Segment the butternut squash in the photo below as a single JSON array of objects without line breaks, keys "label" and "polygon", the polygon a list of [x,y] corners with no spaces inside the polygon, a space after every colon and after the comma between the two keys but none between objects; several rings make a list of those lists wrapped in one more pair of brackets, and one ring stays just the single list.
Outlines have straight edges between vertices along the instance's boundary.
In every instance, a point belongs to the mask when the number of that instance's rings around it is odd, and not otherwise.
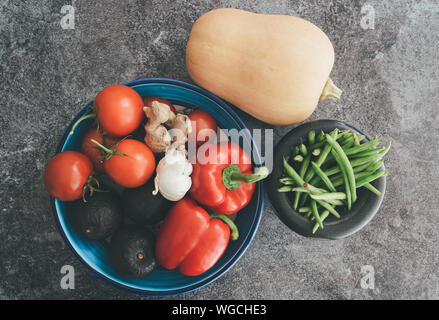
[{"label": "butternut squash", "polygon": [[323,31],[313,24],[301,18],[284,15],[271,15],[259,14],[231,8],[223,8],[210,11],[201,16],[194,24],[186,47],[186,63],[188,72],[194,82],[260,120],[275,125],[287,125],[303,121],[314,111],[319,101],[329,98],[338,99],[341,92],[329,78],[334,62],[334,49],[329,39]]}]

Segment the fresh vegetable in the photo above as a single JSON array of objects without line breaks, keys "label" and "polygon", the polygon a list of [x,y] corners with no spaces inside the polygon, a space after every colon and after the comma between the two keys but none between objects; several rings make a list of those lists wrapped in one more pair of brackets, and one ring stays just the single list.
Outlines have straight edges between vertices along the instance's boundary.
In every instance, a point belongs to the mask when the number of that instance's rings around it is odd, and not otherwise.
[{"label": "fresh vegetable", "polygon": [[[346,175],[349,185],[346,187],[349,187],[351,195],[351,200],[353,204],[356,200],[357,196],[356,195],[356,191],[355,178],[352,166],[348,158],[341,147],[331,136],[327,134],[326,137],[326,141],[331,145],[332,149],[331,151],[338,164],[342,171],[344,175]],[[348,205],[348,206],[350,210],[350,206]]]},{"label": "fresh vegetable", "polygon": [[167,215],[159,231],[156,242],[156,256],[159,264],[168,269],[174,269],[178,267],[181,273],[185,275],[194,276],[201,274],[209,269],[221,258],[228,245],[230,237],[235,241],[238,237],[238,230],[232,220],[221,214],[216,214],[209,216],[208,212],[198,205],[191,198],[184,198],[175,204]]},{"label": "fresh vegetable", "polygon": [[93,241],[101,241],[113,234],[119,227],[122,221],[121,206],[119,197],[115,192],[98,192],[86,202],[84,202],[79,200],[75,202],[72,209],[69,213],[71,222],[74,229],[82,239]]},{"label": "fresh vegetable", "polygon": [[[317,136],[311,131],[308,135],[308,145],[302,143],[294,147],[291,164],[284,158],[283,165],[286,176],[280,179],[282,186],[278,188],[278,192],[294,192],[293,208],[301,213],[305,213],[308,218],[315,222],[312,232],[316,232],[318,228],[323,228],[323,222],[330,213],[340,219],[340,214],[336,208],[340,206],[351,210],[352,205],[357,201],[357,188],[364,187],[378,196],[382,196],[381,192],[374,187],[370,182],[387,175],[387,171],[379,170],[383,163],[382,158],[389,151],[391,143],[384,147],[377,146],[383,141],[375,136],[371,141],[361,143],[365,136],[356,134],[347,130],[342,131],[336,129],[327,134],[321,132]],[[297,162],[298,152],[302,153],[303,162]],[[313,153],[317,144],[321,151],[317,153]],[[310,153],[306,151],[314,150]],[[296,171],[295,166],[299,172]]]},{"label": "fresh vegetable", "polygon": [[154,240],[152,234],[142,228],[131,225],[132,226],[127,226],[119,230],[112,236],[109,247],[109,256],[112,267],[121,275],[132,278],[143,278],[152,272],[156,265],[154,254]]},{"label": "fresh vegetable", "polygon": [[[176,142],[179,144],[186,143],[188,134],[191,132],[191,124],[189,118],[185,115],[172,111],[168,103],[163,103],[158,100],[153,100],[151,103],[152,107],[146,106],[144,107],[144,111],[148,120],[144,128],[146,133],[144,140],[146,144],[150,147],[153,152],[159,153],[166,152],[172,142]],[[167,128],[172,128],[170,133]]]},{"label": "fresh vegetable", "polygon": [[96,144],[91,141],[92,139],[109,148],[113,147],[118,141],[117,139],[107,135],[102,135],[100,131],[96,128],[91,128],[86,134],[82,142],[81,147],[81,152],[87,156],[91,161],[93,165],[95,172],[100,173],[104,173],[105,171],[103,164],[105,156],[105,153],[97,148]]},{"label": "fresh vegetable", "polygon": [[217,125],[216,120],[206,111],[202,109],[197,109],[191,112],[190,112],[188,116],[192,123],[192,128],[194,129],[191,136],[196,139],[196,145],[198,146],[202,144],[207,142],[208,140],[216,137]]},{"label": "fresh vegetable", "polygon": [[154,180],[150,179],[145,185],[135,188],[126,188],[122,194],[122,204],[124,216],[128,217],[136,223],[143,226],[156,224],[164,219],[172,204],[172,202],[164,198],[161,194],[155,195],[151,194],[154,190]]},{"label": "fresh vegetable", "polygon": [[173,144],[168,150],[165,155],[160,161],[156,169],[156,176],[154,180],[155,186],[153,193],[155,195],[159,192],[165,198],[171,201],[178,201],[184,197],[191,187],[192,181],[190,176],[193,170],[192,165],[186,158],[186,151],[183,144],[176,149]]},{"label": "fresh vegetable", "polygon": [[151,177],[155,169],[155,157],[151,150],[142,142],[132,139],[124,139],[118,143],[111,149],[107,148],[95,140],[91,141],[101,148],[100,149],[106,153],[104,164],[105,171],[112,180],[123,187],[131,188],[138,187],[146,183]]},{"label": "fresh vegetable", "polygon": [[57,154],[51,159],[45,168],[44,173],[44,183],[48,193],[55,198],[62,201],[72,201],[83,197],[84,200],[87,192],[93,193],[99,186],[96,179],[92,176],[93,166],[88,157],[81,153],[74,151],[66,151]]},{"label": "fresh vegetable", "polygon": [[207,163],[201,163],[198,158],[197,161],[193,166],[192,179],[192,186],[190,190],[191,196],[198,202],[206,206],[214,212],[226,214],[232,214],[237,212],[247,205],[250,201],[255,190],[255,186],[254,182],[261,180],[268,176],[268,169],[265,167],[260,167],[254,174],[252,171],[251,159],[249,155],[235,143],[231,142],[221,142],[213,146],[212,152],[208,156]]},{"label": "fresh vegetable", "polygon": [[134,131],[142,122],[144,118],[143,108],[144,104],[142,99],[138,93],[133,89],[124,85],[111,85],[100,91],[93,102],[93,110],[94,112],[87,115],[78,120],[73,127],[71,133],[73,132],[78,123],[86,119],[91,118],[97,119],[99,127],[103,132],[115,137],[123,137]]},{"label": "fresh vegetable", "polygon": [[334,50],[330,40],[324,32],[312,23],[298,17],[283,15],[271,15],[259,14],[231,8],[223,8],[210,11],[201,16],[192,27],[186,50],[186,65],[191,78],[198,84],[260,120],[275,125],[287,125],[304,121],[314,110],[318,102],[329,98],[338,100],[342,91],[336,87],[329,77],[334,61]]},{"label": "fresh vegetable", "polygon": [[174,114],[177,114],[177,112],[175,108],[171,102],[163,98],[157,97],[150,97],[152,96],[144,98],[144,105],[147,107],[152,108],[152,103],[155,101],[160,102],[158,103],[166,104]]}]

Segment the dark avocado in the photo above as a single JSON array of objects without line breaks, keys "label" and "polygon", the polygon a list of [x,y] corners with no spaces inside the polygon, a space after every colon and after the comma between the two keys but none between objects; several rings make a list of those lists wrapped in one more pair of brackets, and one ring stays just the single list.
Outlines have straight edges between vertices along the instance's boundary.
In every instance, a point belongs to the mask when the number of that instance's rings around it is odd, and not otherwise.
[{"label": "dark avocado", "polygon": [[122,213],[120,199],[116,193],[112,192],[95,192],[92,196],[87,198],[87,202],[83,202],[82,199],[75,202],[70,213],[70,220],[73,227],[80,237],[86,240],[95,241],[99,241],[103,240],[115,232],[120,226],[122,222]]},{"label": "dark avocado", "polygon": [[154,250],[154,239],[152,234],[146,230],[134,225],[129,225],[119,230],[112,236],[109,247],[109,253],[110,263],[117,272],[123,276],[133,278],[142,278],[152,272],[156,265]]},{"label": "dark avocado", "polygon": [[122,195],[122,203],[124,215],[130,218],[135,222],[142,225],[153,225],[164,219],[173,202],[167,200],[159,193],[156,195],[151,194],[154,189],[154,179],[152,178],[142,187],[125,189]]},{"label": "dark avocado", "polygon": [[112,181],[111,178],[107,175],[100,175],[96,177],[99,183],[99,188],[103,190],[109,190],[118,194],[119,195],[121,195],[124,189],[125,188]]}]

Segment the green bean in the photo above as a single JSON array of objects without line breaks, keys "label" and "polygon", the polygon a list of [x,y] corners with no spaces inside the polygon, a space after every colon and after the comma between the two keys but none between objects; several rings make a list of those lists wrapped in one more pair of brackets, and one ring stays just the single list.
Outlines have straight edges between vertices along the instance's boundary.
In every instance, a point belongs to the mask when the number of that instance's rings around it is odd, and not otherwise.
[{"label": "green bean", "polygon": [[363,151],[359,153],[354,154],[349,156],[349,158],[354,158],[366,157],[372,155],[373,155],[384,150],[386,148],[384,147],[377,147],[379,148],[375,148],[368,150]]},{"label": "green bean", "polygon": [[[320,213],[320,217],[323,223],[323,221],[325,219],[329,216],[329,212],[328,210],[324,210],[322,213],[321,215]],[[315,221],[315,218],[314,217],[310,217],[312,218],[309,220],[314,221]],[[327,212],[327,214],[324,213]],[[324,217],[324,219],[322,218]]]},{"label": "green bean", "polygon": [[382,193],[377,189],[370,183],[365,183],[367,184],[364,184],[365,189],[366,188],[375,194],[380,197],[382,197]]},{"label": "green bean", "polygon": [[350,210],[352,205],[352,197],[351,188],[346,169],[343,165],[340,157],[333,148],[331,152],[339,166],[341,171],[342,179],[343,183],[345,187],[345,191],[347,196],[347,206],[348,210]]},{"label": "green bean", "polygon": [[326,141],[319,141],[309,146],[309,149],[312,150],[314,149],[323,147],[326,143]]},{"label": "green bean", "polygon": [[342,192],[332,192],[330,193],[325,193],[317,195],[315,194],[310,194],[311,198],[315,200],[342,200],[346,199],[346,194]]},{"label": "green bean", "polygon": [[293,187],[291,186],[284,186],[280,187],[276,190],[279,192],[289,192],[293,190]]},{"label": "green bean", "polygon": [[330,135],[326,135],[326,139],[329,144],[333,147],[331,152],[334,151],[332,154],[337,162],[341,166],[342,170],[344,169],[347,176],[347,181],[348,179],[352,199],[351,199],[354,204],[357,198],[356,193],[356,185],[355,178],[352,166],[348,158],[341,147]]},{"label": "green bean", "polygon": [[353,167],[354,173],[359,173],[365,171],[370,165],[371,167],[371,163],[366,163],[364,164],[359,166]]},{"label": "green bean", "polygon": [[285,185],[293,185],[294,183],[294,182],[291,178],[287,177],[283,177],[285,178],[282,178],[278,181],[281,181],[279,182]]},{"label": "green bean", "polygon": [[[325,143],[324,147],[322,151],[318,157],[316,161],[316,164],[320,167],[325,161],[332,148],[328,143]],[[309,170],[304,179],[307,182],[311,180],[315,174],[315,172],[312,168],[311,170]],[[339,137],[339,131],[336,127],[330,134],[335,140]],[[307,195],[304,195],[301,202],[302,206],[306,201],[307,199]]]},{"label": "green bean", "polygon": [[[323,192],[317,194],[315,193],[311,193],[310,190],[304,187],[296,187],[291,190],[294,192],[309,194],[311,195],[311,198],[315,198],[320,200],[324,200],[329,203],[338,206],[342,206],[346,203],[338,199],[332,199],[332,198],[326,190],[322,189],[319,189]],[[340,195],[336,195],[335,197],[341,197]],[[319,199],[321,195],[324,199]],[[330,196],[325,196],[328,195]]]},{"label": "green bean", "polygon": [[288,176],[292,178],[297,185],[302,186],[304,183],[303,179],[297,173],[292,166],[290,166],[285,158],[283,158],[283,165],[284,169]]},{"label": "green bean", "polygon": [[[383,175],[385,175],[384,170],[379,170],[381,171],[372,172],[364,171],[356,174],[355,173],[357,189],[359,187],[358,184],[359,183],[366,178],[369,177],[374,174]],[[332,181],[333,184],[336,188],[342,185],[343,185],[343,176],[336,176],[338,177],[334,177],[334,178]]]},{"label": "green bean", "polygon": [[338,212],[328,203],[326,201],[320,200],[313,200],[316,202],[320,205],[326,209],[335,216],[335,217],[340,218],[340,216]]},{"label": "green bean", "polygon": [[[302,179],[304,177],[307,170],[308,169],[311,157],[310,153],[309,155],[307,155],[302,163],[299,174]],[[297,208],[299,201],[300,197],[300,193],[298,192],[296,192],[294,196],[293,207],[295,209]]]},{"label": "green bean", "polygon": [[339,144],[343,144],[353,139],[352,132],[348,131],[342,131],[344,132],[340,133],[340,137],[338,141]]},{"label": "green bean", "polygon": [[319,167],[315,162],[311,162],[312,166],[314,170],[324,183],[328,188],[330,191],[334,192],[336,191],[331,181],[325,173]]},{"label": "green bean", "polygon": [[353,137],[354,135],[354,145],[358,146],[360,145],[360,141],[358,135],[357,136],[354,132]]},{"label": "green bean", "polygon": [[352,148],[350,147],[354,146],[354,141],[353,139],[347,142],[347,143],[339,145],[341,146],[343,150],[345,149]]},{"label": "green bean", "polygon": [[383,176],[387,176],[388,174],[388,172],[384,170],[379,170],[372,174],[359,180],[358,183],[358,187],[364,186],[367,183],[369,183]]},{"label": "green bean", "polygon": [[379,169],[382,165],[383,164],[383,160],[379,160],[379,161],[374,162],[366,167],[365,170],[365,171],[374,172]]},{"label": "green bean", "polygon": [[317,204],[315,200],[312,200],[311,203],[312,212],[315,219],[318,224],[321,228],[323,228],[323,224],[319,215],[318,209],[317,208]]},{"label": "green bean", "polygon": [[[316,162],[316,164],[320,167],[325,161],[327,157],[330,152],[332,147],[327,143],[326,143]],[[313,177],[315,173],[315,171],[314,170],[310,170],[305,177],[305,181],[310,181]],[[337,139],[338,135],[338,130],[336,129],[329,134],[335,139]]]},{"label": "green bean", "polygon": [[292,191],[297,192],[304,193],[308,193],[319,194],[328,193],[328,191],[324,189],[315,187],[314,188],[312,191],[309,188],[309,184],[305,183],[306,186],[304,187],[296,187],[292,188]]},{"label": "green bean", "polygon": [[[328,210],[324,210],[321,215],[320,217],[323,224],[323,222],[329,215],[329,211]],[[316,222],[312,230],[313,235],[317,230],[318,230],[319,226],[320,225]]]},{"label": "green bean", "polygon": [[304,187],[295,187],[291,190],[294,192],[301,193],[310,193],[309,189],[308,189]]},{"label": "green bean", "polygon": [[328,203],[334,206],[346,206],[346,201],[342,200],[334,199],[327,199],[329,200],[324,200]]},{"label": "green bean", "polygon": [[320,131],[320,132],[317,137],[317,142],[324,142],[325,140],[325,133],[323,131],[324,130]]},{"label": "green bean", "polygon": [[302,207],[298,209],[298,212],[301,213],[305,213],[312,212],[312,211],[311,207]]},{"label": "green bean", "polygon": [[297,155],[293,158],[293,160],[298,162],[302,162],[304,159],[302,155],[299,154]]},{"label": "green bean", "polygon": [[299,147],[299,149],[301,153],[303,156],[307,156],[308,152],[307,147],[306,148],[305,144],[302,143]]},{"label": "green bean", "polygon": [[370,156],[354,159],[350,162],[353,167],[357,166],[370,162],[379,160],[389,151],[391,146],[391,142],[389,142],[385,149],[376,154]]},{"label": "green bean", "polygon": [[[376,160],[372,160],[364,163],[361,163],[365,161],[357,162],[359,161],[351,161],[351,164],[353,164],[353,167],[354,173],[364,171],[364,170],[369,171],[374,171],[380,167],[381,167],[382,163],[381,159],[380,162],[379,160],[380,165],[376,164],[374,166],[374,163],[377,163]],[[337,165],[325,170],[324,171],[324,172],[328,177],[337,174],[341,172],[341,168]],[[379,166],[374,170],[371,169],[376,165]],[[359,165],[356,164],[359,163]]]},{"label": "green bean", "polygon": [[[338,187],[344,184],[344,175],[342,174],[334,177],[333,178],[331,181],[333,183],[334,187]],[[367,171],[363,171],[361,172],[355,173],[355,178],[357,182],[358,180],[368,176],[372,173]],[[314,184],[316,184],[315,182]]]},{"label": "green bean", "polygon": [[317,156],[319,156],[320,152],[321,154],[321,149],[319,148],[315,148],[317,149],[312,150],[312,155]]},{"label": "green bean", "polygon": [[317,192],[315,193],[320,193],[320,191],[318,189],[311,185],[306,183],[294,169],[294,168],[290,166],[285,158],[283,158],[283,165],[285,170],[288,176],[289,175],[295,181],[298,186],[302,186],[307,187],[312,191]]},{"label": "green bean", "polygon": [[308,139],[309,145],[311,145],[315,143],[316,134],[314,130],[310,130],[308,133]]},{"label": "green bean", "polygon": [[375,138],[369,141],[359,145],[360,146],[355,146],[349,149],[347,149],[345,150],[345,154],[349,156],[372,148],[382,142],[382,139],[378,139],[376,136]]}]

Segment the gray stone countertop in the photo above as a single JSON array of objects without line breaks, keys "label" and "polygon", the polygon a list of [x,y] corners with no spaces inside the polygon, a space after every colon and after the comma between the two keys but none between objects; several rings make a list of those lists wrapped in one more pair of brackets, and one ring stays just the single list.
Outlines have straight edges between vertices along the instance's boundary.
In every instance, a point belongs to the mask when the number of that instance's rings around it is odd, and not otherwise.
[{"label": "gray stone countertop", "polygon": [[[42,182],[42,169],[54,153],[58,141],[73,116],[105,86],[146,77],[166,77],[191,82],[185,67],[185,46],[193,22],[204,12],[218,7],[234,7],[262,13],[298,15],[316,24],[326,32],[334,45],[336,56],[332,77],[345,92],[339,102],[326,101],[321,103],[309,119],[340,119],[370,134],[376,134],[394,143],[385,160],[389,174],[386,194],[380,211],[363,230],[344,240],[328,241],[304,238],[289,230],[276,216],[271,205],[267,200],[259,228],[251,245],[234,267],[216,281],[196,291],[175,297],[184,299],[439,299],[438,249],[439,197],[438,187],[439,125],[438,111],[439,99],[439,4],[436,0],[368,1],[281,0],[277,1],[243,0],[184,1],[180,0],[80,1],[60,0],[28,1],[0,0],[0,134],[0,299],[149,299],[116,288],[94,276],[75,257],[63,241],[55,225],[49,201]],[[276,142],[294,126],[272,127],[236,110],[250,128],[273,128]],[[60,288],[61,267],[68,264],[76,268],[75,290],[64,290]],[[75,7],[75,29],[61,29],[62,7],[71,4]],[[372,266],[375,273],[375,288],[363,289],[361,283],[365,266]],[[361,21],[372,10],[374,14],[374,28],[365,28],[371,21]]]}]

